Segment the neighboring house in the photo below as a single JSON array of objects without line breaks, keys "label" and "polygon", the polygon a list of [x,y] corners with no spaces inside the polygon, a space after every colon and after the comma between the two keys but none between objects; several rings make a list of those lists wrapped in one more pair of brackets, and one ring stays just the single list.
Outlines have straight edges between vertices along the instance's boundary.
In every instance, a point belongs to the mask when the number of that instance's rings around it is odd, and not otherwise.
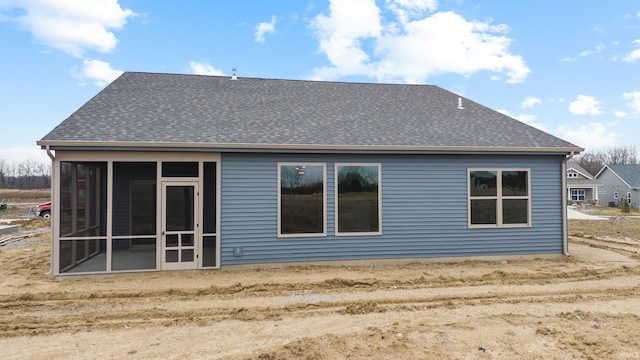
[{"label": "neighboring house", "polygon": [[233,265],[341,260],[412,259],[443,257],[567,254],[565,180],[566,158],[584,149],[436,86],[304,81],[126,72],[37,142],[53,158],[52,271],[56,275],[185,269],[214,269]]},{"label": "neighboring house", "polygon": [[593,177],[589,172],[573,161],[569,161],[567,164],[567,197],[571,204],[598,204],[599,200],[598,193],[598,188],[603,185]]},{"label": "neighboring house", "polygon": [[630,206],[636,208],[640,208],[640,165],[634,164],[632,165],[606,165],[596,174],[596,179],[604,185],[600,189],[599,196],[602,204],[607,204],[611,206],[620,206],[623,199],[628,199]]}]

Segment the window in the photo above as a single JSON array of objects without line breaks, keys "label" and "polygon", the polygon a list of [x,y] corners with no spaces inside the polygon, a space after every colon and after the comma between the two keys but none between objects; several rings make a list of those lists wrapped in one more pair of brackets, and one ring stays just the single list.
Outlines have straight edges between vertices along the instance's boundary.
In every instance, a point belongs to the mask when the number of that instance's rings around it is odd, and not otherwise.
[{"label": "window", "polygon": [[381,235],[381,194],[380,190],[381,164],[335,164],[336,196],[335,207],[336,219],[336,235]]},{"label": "window", "polygon": [[513,226],[529,226],[531,221],[530,206],[530,171],[526,169],[468,169],[469,188],[468,195],[468,222],[470,227]]},{"label": "window", "polygon": [[326,196],[325,192],[326,165],[317,163],[278,163],[278,237],[321,236],[326,235]]},{"label": "window", "polygon": [[571,189],[571,200],[574,201],[584,201],[585,199],[585,190],[583,189]]}]

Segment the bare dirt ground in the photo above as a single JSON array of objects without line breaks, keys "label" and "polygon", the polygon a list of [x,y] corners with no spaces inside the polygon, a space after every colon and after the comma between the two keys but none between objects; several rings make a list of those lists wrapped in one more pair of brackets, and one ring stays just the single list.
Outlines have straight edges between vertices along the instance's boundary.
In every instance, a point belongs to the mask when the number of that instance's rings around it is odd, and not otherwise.
[{"label": "bare dirt ground", "polygon": [[[38,234],[19,246],[0,248],[0,346],[2,359],[400,359],[640,359],[640,232],[630,237],[597,234],[596,230],[615,235],[616,229],[637,228],[639,220],[570,222],[572,236],[569,258],[349,267],[300,266],[261,270],[168,272],[109,276],[58,281],[44,274],[49,270],[48,234]],[[42,225],[22,225],[38,229]]]}]

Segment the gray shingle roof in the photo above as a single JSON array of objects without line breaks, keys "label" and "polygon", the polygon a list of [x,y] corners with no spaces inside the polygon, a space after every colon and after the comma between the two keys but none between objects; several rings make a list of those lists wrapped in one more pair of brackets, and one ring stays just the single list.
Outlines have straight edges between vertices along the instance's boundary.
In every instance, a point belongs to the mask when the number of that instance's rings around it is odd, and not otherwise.
[{"label": "gray shingle roof", "polygon": [[301,146],[305,145],[352,146],[447,148],[484,148],[499,149],[514,148],[580,151],[579,147],[467,99],[462,100],[463,109],[458,109],[458,95],[432,85],[414,85],[330,82],[244,78],[230,81],[229,77],[126,72],[56,127],[40,141],[40,145],[62,146],[68,142],[109,144],[113,142],[134,143],[176,143],[230,145],[235,144]]},{"label": "gray shingle roof", "polygon": [[581,174],[585,176],[593,179],[595,177],[585,169],[578,164],[577,162],[573,161],[569,161],[567,164],[567,170],[572,169]]},{"label": "gray shingle roof", "polygon": [[608,165],[606,166],[626,182],[630,187],[635,188],[640,188],[640,165],[636,164],[630,164],[626,165]]}]

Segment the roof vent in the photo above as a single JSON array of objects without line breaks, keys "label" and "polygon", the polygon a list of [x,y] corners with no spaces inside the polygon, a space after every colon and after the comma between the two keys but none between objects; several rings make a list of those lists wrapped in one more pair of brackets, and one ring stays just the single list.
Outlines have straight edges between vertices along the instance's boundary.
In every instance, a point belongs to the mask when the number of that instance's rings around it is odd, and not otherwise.
[{"label": "roof vent", "polygon": [[235,67],[233,68],[232,69],[232,75],[231,80],[238,80],[236,73],[237,69]]},{"label": "roof vent", "polygon": [[457,108],[462,110],[465,109],[462,105],[462,99],[460,96],[458,99],[458,104]]}]

